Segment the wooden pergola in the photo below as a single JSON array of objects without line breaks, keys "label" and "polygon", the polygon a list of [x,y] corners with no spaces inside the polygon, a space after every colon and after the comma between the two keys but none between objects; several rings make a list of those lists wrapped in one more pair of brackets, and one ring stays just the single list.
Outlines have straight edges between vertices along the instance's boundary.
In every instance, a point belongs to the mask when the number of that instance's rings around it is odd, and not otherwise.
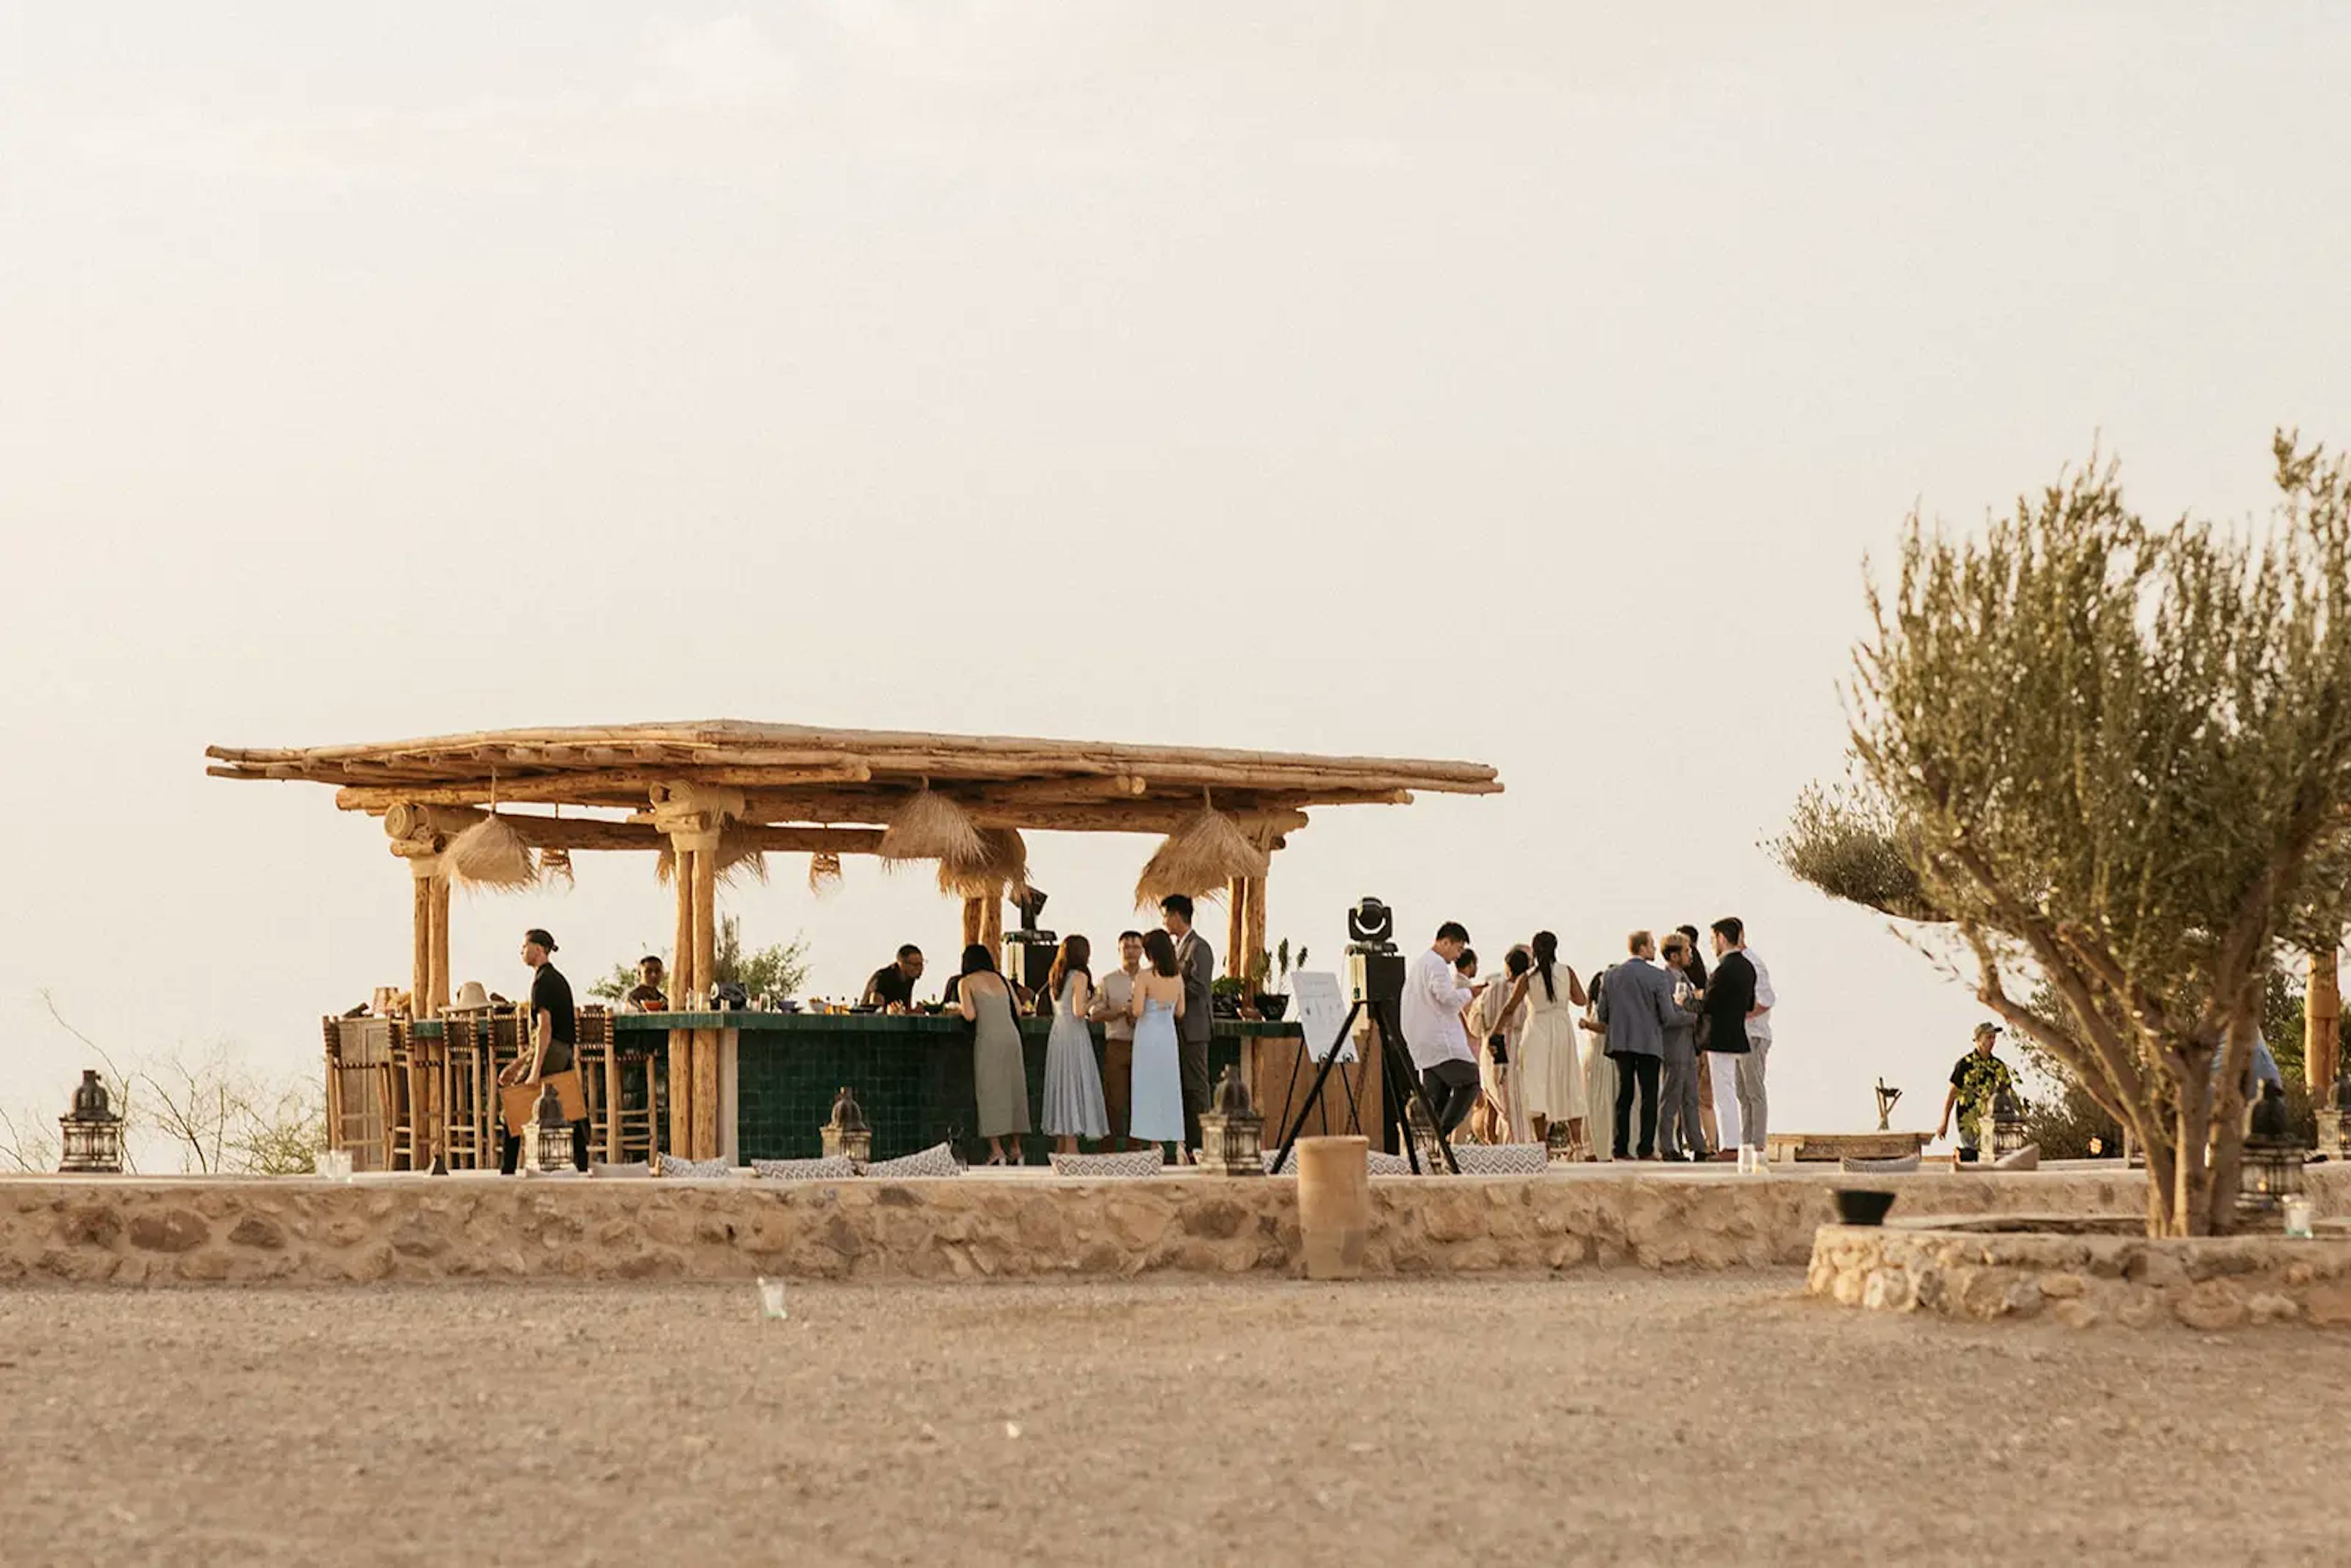
[{"label": "wooden pergola", "polygon": [[[927,789],[951,797],[978,826],[1024,831],[1172,832],[1211,806],[1270,854],[1307,824],[1313,807],[1408,803],[1417,791],[1485,795],[1503,789],[1492,767],[1465,762],[862,730],[717,720],[482,732],[392,742],[300,748],[207,747],[215,778],[332,784],[339,808],[377,816],[413,874],[413,1016],[433,1018],[449,1005],[448,883],[441,861],[451,839],[495,810],[536,850],[672,852],[676,905],[674,988],[695,1009],[707,1005],[714,968],[719,847],[842,856],[879,852],[885,826],[916,792]],[[678,1030],[672,1040],[672,1103],[696,1151],[714,1143],[702,1127],[716,1112],[717,1068],[715,1030]],[[1217,890],[1228,898],[1226,972],[1239,977],[1266,941],[1266,876],[1252,874]],[[1002,946],[1003,895],[964,899],[964,940]]]}]

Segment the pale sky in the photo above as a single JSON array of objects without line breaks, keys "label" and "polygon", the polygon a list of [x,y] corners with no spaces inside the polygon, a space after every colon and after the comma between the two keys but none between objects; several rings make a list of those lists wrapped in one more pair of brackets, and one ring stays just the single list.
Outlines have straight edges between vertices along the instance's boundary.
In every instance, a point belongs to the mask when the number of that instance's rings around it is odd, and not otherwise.
[{"label": "pale sky", "polygon": [[[84,1056],[38,1009],[39,988],[124,1058],[226,1039],[271,1072],[317,1072],[318,1019],[408,976],[408,878],[372,820],[336,812],[326,789],[208,780],[204,744],[329,744],[482,727],[701,716],[1478,758],[1500,768],[1506,795],[1322,813],[1275,864],[1270,927],[1337,958],[1345,904],[1377,893],[1414,940],[1458,917],[1489,955],[1548,925],[1581,969],[1619,956],[1626,929],[1742,914],[1780,988],[1774,1126],[1862,1127],[1881,1072],[1930,1121],[1977,1006],[1872,917],[1792,885],[1759,850],[1806,779],[1840,768],[1846,653],[1863,625],[1862,564],[1916,504],[1963,528],[2102,441],[2148,515],[2262,513],[2272,425],[2351,441],[2351,202],[2339,77],[2351,15],[2335,6],[1404,4],[402,5],[23,5],[0,10],[0,526],[5,528],[5,804],[19,831],[0,924],[0,1105],[56,1114]],[[671,904],[644,858],[582,856],[576,893],[457,901],[454,974],[514,992],[521,927],[552,926],[579,982],[668,934]],[[784,857],[773,885],[733,899],[751,941],[810,937],[819,991],[845,991],[908,938],[949,962],[957,913],[924,878],[852,862],[848,889],[819,905]],[[1031,844],[1054,928],[1114,935],[1149,840],[1050,835]]]}]

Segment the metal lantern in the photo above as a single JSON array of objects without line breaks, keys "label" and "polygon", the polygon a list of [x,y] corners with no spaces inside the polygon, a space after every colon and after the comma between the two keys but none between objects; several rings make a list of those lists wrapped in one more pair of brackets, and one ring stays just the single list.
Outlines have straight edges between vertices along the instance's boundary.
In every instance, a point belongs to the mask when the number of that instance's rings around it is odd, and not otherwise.
[{"label": "metal lantern", "polygon": [[846,1157],[862,1165],[872,1159],[872,1132],[856,1099],[848,1086],[840,1087],[828,1121],[820,1129],[822,1155],[829,1157]]},{"label": "metal lantern", "polygon": [[2242,1212],[2266,1213],[2279,1209],[2286,1198],[2299,1195],[2303,1189],[2303,1167],[2307,1152],[2294,1137],[2282,1088],[2268,1082],[2252,1112],[2252,1128],[2244,1143],[2241,1161],[2238,1207]]},{"label": "metal lantern", "polygon": [[2335,1082],[2329,1103],[2316,1112],[2316,1145],[2318,1153],[2334,1161],[2351,1161],[2351,1070],[2347,1070]]},{"label": "metal lantern", "polygon": [[120,1174],[122,1167],[123,1131],[121,1118],[111,1111],[108,1092],[96,1070],[84,1070],[68,1113],[59,1118],[61,1155],[59,1172],[76,1174]]},{"label": "metal lantern", "polygon": [[1415,1095],[1407,1102],[1405,1121],[1407,1132],[1418,1155],[1422,1175],[1437,1174],[1445,1168],[1435,1125],[1423,1097]]},{"label": "metal lantern", "polygon": [[1995,1161],[2019,1152],[2025,1146],[2027,1134],[2026,1124],[2020,1103],[2008,1088],[2002,1087],[1996,1095],[1991,1117],[1992,1128],[1991,1155]]},{"label": "metal lantern", "polygon": [[528,1171],[543,1174],[573,1169],[574,1160],[572,1132],[555,1085],[549,1081],[535,1105],[531,1118],[524,1129],[524,1165]]},{"label": "metal lantern", "polygon": [[1200,1115],[1202,1165],[1208,1170],[1228,1176],[1261,1176],[1265,1175],[1262,1146],[1263,1119],[1254,1109],[1249,1091],[1235,1066],[1226,1066],[1217,1082],[1211,1109]]}]

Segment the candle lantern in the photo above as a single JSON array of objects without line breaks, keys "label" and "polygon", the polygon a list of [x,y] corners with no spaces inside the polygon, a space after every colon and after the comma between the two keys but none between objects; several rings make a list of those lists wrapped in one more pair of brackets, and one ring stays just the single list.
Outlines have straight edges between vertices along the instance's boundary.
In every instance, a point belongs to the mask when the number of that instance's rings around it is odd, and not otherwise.
[{"label": "candle lantern", "polygon": [[2238,1206],[2241,1212],[2265,1213],[2278,1211],[2285,1199],[2302,1193],[2304,1165],[2307,1151],[2294,1137],[2283,1092],[2275,1083],[2265,1083],[2252,1113],[2252,1125],[2241,1153]]},{"label": "candle lantern", "polygon": [[2002,1087],[1996,1095],[1991,1117],[1992,1130],[1991,1154],[1995,1160],[2015,1154],[2025,1146],[2027,1131],[2021,1103],[2008,1088]]},{"label": "candle lantern", "polygon": [[2351,1161],[2351,1068],[2346,1068],[2333,1087],[2329,1102],[2316,1112],[2316,1151],[2333,1161]]},{"label": "candle lantern", "polygon": [[1406,1130],[1418,1155],[1422,1175],[1437,1174],[1446,1168],[1440,1153],[1436,1127],[1422,1096],[1415,1095],[1408,1100],[1406,1109]]},{"label": "candle lantern", "polygon": [[122,1167],[123,1130],[120,1117],[111,1111],[109,1094],[96,1070],[84,1070],[68,1114],[60,1117],[60,1173],[83,1174],[120,1174]]},{"label": "candle lantern", "polygon": [[533,1173],[545,1174],[573,1169],[574,1158],[572,1131],[555,1085],[549,1082],[535,1105],[531,1118],[524,1129],[524,1158],[526,1168]]},{"label": "candle lantern", "polygon": [[821,1154],[826,1157],[845,1157],[861,1165],[872,1159],[872,1132],[851,1089],[843,1085],[838,1092],[828,1121],[820,1129]]},{"label": "candle lantern", "polygon": [[1263,1117],[1255,1111],[1249,1089],[1235,1066],[1227,1066],[1218,1080],[1211,1109],[1200,1116],[1202,1163],[1207,1169],[1229,1176],[1264,1176],[1262,1145]]}]

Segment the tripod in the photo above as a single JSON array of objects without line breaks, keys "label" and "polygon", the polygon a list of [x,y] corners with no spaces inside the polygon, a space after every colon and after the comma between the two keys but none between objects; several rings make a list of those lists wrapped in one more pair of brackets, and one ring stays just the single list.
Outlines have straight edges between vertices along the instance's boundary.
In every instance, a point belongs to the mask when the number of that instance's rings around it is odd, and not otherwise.
[{"label": "tripod", "polygon": [[[1287,1166],[1306,1118],[1312,1113],[1359,1016],[1367,1016],[1381,1053],[1384,1105],[1392,1124],[1402,1128],[1407,1160],[1413,1175],[1422,1174],[1417,1142],[1412,1135],[1409,1106],[1416,1103],[1432,1128],[1446,1167],[1454,1174],[1460,1172],[1448,1138],[1425,1092],[1393,1013],[1394,1002],[1357,998],[1322,1058],[1305,1099],[1284,1134],[1272,1170],[1278,1174]],[[1360,1126],[1353,1093],[1347,1095],[1350,1126]]]}]

